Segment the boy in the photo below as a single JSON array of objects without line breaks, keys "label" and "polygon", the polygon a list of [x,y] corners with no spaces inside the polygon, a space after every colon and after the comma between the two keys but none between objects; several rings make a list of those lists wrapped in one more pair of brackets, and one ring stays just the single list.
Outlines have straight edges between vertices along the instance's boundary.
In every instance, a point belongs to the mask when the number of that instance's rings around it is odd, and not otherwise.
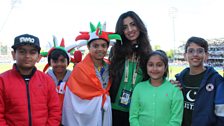
[{"label": "boy", "polygon": [[[62,107],[62,105],[64,96],[65,88],[66,84],[65,84],[70,76],[71,72],[72,71],[67,68],[69,66],[70,60],[70,56],[65,48],[64,40],[63,37],[59,46],[58,46],[56,41],[52,41],[54,42],[54,47],[53,47],[47,52],[43,52],[39,53],[44,57],[47,57],[47,61],[48,61],[43,70],[43,72],[46,72],[47,69],[47,73],[54,81],[56,88],[57,86],[56,90],[59,96],[60,102]],[[51,69],[49,69],[47,68],[51,67]],[[55,38],[54,40],[57,38],[55,37],[53,38]]]},{"label": "boy", "polygon": [[109,89],[111,84],[109,80],[109,72],[108,61],[104,59],[108,49],[109,45],[110,39],[116,39],[116,38],[120,39],[120,36],[115,34],[109,33],[102,30],[103,29],[100,24],[96,27],[90,23],[91,31],[90,33],[86,32],[82,32],[82,34],[77,37],[76,40],[80,40],[82,39],[87,40],[87,45],[89,52],[85,58],[81,62],[77,64],[73,70],[71,75],[67,83],[63,105],[62,124],[66,126],[112,126],[111,113],[111,106],[109,93]]},{"label": "boy", "polygon": [[212,67],[204,66],[204,61],[206,61],[208,57],[208,45],[207,41],[202,38],[198,37],[192,37],[188,39],[188,40],[185,46],[185,55],[184,53],[185,60],[187,60],[189,64],[189,68],[184,69],[182,72],[176,75],[176,79],[182,84],[184,97],[184,112],[182,126],[224,126],[224,81],[222,77]]},{"label": "boy", "polygon": [[35,66],[36,62],[38,62],[40,58],[40,49],[39,39],[32,35],[24,34],[19,36],[15,37],[13,47],[12,56],[16,63],[14,64],[12,69],[5,72],[0,75],[0,125],[3,126],[7,125],[10,126],[59,126],[61,119],[61,113],[59,99],[57,94],[55,90],[55,86],[53,80],[49,76],[44,73],[40,72]]}]

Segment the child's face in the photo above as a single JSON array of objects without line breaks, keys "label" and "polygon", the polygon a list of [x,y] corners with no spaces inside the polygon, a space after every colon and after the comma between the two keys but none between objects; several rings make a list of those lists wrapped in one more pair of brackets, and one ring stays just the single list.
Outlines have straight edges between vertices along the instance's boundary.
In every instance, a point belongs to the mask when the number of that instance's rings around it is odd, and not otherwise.
[{"label": "child's face", "polygon": [[60,73],[64,74],[65,70],[66,71],[68,64],[67,58],[61,55],[60,55],[57,60],[50,59],[50,63],[52,68],[55,73]]},{"label": "child's face", "polygon": [[128,17],[124,19],[123,22],[123,27],[124,27],[123,31],[126,38],[134,44],[136,41],[137,43],[137,38],[139,37],[140,33],[140,32],[137,26],[134,21],[131,17]]},{"label": "child's face", "polygon": [[97,40],[95,40],[91,42],[88,48],[91,56],[93,60],[102,60],[105,56],[107,52],[108,46],[107,42],[105,40],[99,39]]},{"label": "child's face", "polygon": [[17,67],[20,69],[27,70],[31,69],[36,65],[34,64],[40,60],[40,56],[38,51],[39,50],[34,47],[35,46],[27,45],[22,45],[24,46],[20,46],[16,49],[15,53],[13,50],[12,55],[14,60],[16,60]]},{"label": "child's face", "polygon": [[186,61],[187,60],[189,63],[190,67],[203,67],[203,64],[206,59],[207,61],[208,55],[205,51],[204,48],[194,43],[192,43],[187,47],[187,51],[184,55]]},{"label": "child's face", "polygon": [[166,70],[166,67],[164,63],[161,59],[162,58],[158,55],[154,55],[150,57],[147,63],[147,74],[150,76],[151,80],[163,80],[163,77]]}]

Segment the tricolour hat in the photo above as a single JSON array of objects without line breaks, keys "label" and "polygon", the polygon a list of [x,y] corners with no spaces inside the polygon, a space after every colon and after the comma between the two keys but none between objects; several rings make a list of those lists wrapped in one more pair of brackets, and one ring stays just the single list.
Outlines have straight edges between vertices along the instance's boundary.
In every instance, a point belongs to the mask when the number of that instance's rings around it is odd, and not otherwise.
[{"label": "tricolour hat", "polygon": [[20,35],[16,37],[15,36],[14,42],[14,46],[13,44],[12,48],[15,49],[20,46],[25,45],[34,45],[39,51],[41,48],[39,42],[39,38],[35,36],[28,34],[24,34]]},{"label": "tricolour hat", "polygon": [[115,34],[112,32],[106,32],[105,29],[106,29],[104,25],[104,27],[102,27],[100,21],[97,26],[96,28],[90,21],[90,32],[81,32],[80,31],[81,35],[78,35],[75,40],[77,41],[80,40],[87,40],[87,43],[89,43],[93,41],[94,40],[99,39],[103,39],[108,42],[110,42],[111,39],[116,39],[121,41],[121,38],[119,34]]},{"label": "tricolour hat", "polygon": [[50,64],[49,62],[51,53],[56,50],[60,50],[67,55],[66,56],[66,57],[68,61],[68,65],[70,61],[70,56],[68,52],[69,51],[65,49],[64,39],[63,37],[59,46],[57,40],[57,39],[54,35],[53,37],[53,43],[54,45],[53,46],[49,51],[45,52],[45,51],[40,53],[42,57],[47,57],[48,58],[48,62],[45,66],[43,70],[44,73],[48,68],[49,68]]}]

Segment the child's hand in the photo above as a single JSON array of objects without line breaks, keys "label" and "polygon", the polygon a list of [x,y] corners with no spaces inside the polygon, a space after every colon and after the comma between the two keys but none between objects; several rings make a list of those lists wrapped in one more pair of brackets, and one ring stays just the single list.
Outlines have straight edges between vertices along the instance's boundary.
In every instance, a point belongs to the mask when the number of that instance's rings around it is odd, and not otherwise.
[{"label": "child's hand", "polygon": [[180,90],[182,90],[182,87],[179,81],[174,80],[170,80],[171,83],[177,87],[179,87]]}]

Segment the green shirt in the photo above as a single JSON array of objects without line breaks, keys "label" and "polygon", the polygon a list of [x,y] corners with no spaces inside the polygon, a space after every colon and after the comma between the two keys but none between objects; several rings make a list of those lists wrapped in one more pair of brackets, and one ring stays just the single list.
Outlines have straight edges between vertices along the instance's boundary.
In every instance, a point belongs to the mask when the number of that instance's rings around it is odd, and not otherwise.
[{"label": "green shirt", "polygon": [[122,90],[124,89],[132,92],[136,84],[142,81],[143,78],[142,71],[139,66],[139,69],[137,71],[137,75],[135,83],[135,85],[132,84],[133,78],[132,80],[133,76],[133,72],[136,67],[137,62],[136,64],[136,62],[129,61],[129,65],[127,66],[129,66],[128,81],[129,82],[124,82],[125,74],[125,68],[124,66],[124,70],[120,84],[120,87],[119,87],[117,95],[114,103],[112,103],[112,108],[116,110],[124,111],[125,112],[129,112],[129,106],[127,107],[121,106],[120,103],[120,98],[122,94]]},{"label": "green shirt", "polygon": [[150,80],[139,83],[135,88],[132,96],[132,100],[130,110],[130,116],[129,120],[131,126],[180,126],[182,121],[183,111],[183,97],[182,93],[179,88],[176,87],[166,80],[163,82],[161,86],[156,87],[151,85],[149,81]]}]

